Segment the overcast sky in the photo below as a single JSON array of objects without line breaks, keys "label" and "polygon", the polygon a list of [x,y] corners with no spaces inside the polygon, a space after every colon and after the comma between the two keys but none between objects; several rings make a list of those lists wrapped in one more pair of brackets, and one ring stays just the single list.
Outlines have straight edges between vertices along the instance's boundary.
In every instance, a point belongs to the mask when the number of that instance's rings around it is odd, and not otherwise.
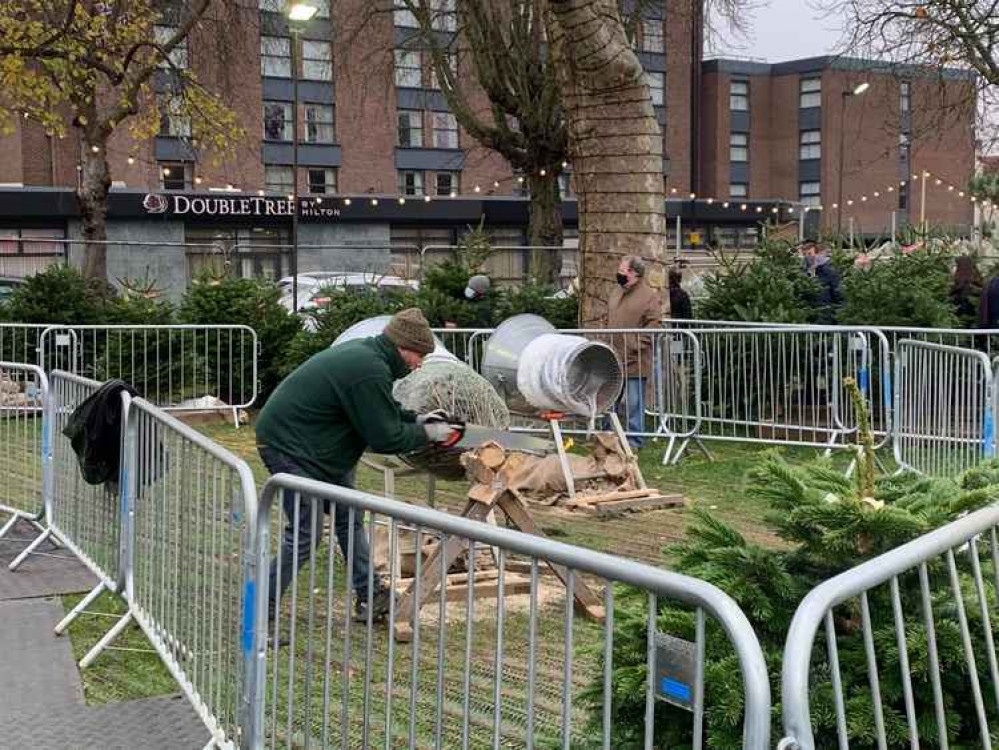
[{"label": "overcast sky", "polygon": [[841,33],[840,24],[842,17],[824,17],[823,13],[814,9],[814,3],[807,0],[756,0],[756,6],[750,13],[749,31],[748,38],[742,39],[725,32],[719,40],[714,40],[707,54],[712,57],[725,56],[750,57],[774,62],[829,54],[834,52]]}]

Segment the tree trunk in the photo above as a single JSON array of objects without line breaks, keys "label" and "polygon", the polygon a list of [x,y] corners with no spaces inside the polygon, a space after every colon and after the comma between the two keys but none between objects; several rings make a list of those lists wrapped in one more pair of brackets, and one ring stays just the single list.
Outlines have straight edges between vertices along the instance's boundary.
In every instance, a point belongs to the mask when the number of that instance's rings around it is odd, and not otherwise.
[{"label": "tree trunk", "polygon": [[77,193],[81,212],[84,239],[86,240],[83,267],[83,274],[86,278],[107,282],[107,250],[106,246],[108,198],[111,182],[105,151],[105,143],[97,144],[99,151],[93,152],[92,144],[84,142],[81,159],[82,163],[81,182]]},{"label": "tree trunk", "polygon": [[582,326],[599,326],[606,322],[608,300],[615,283],[616,270],[622,256],[632,254],[645,258],[650,264],[649,282],[662,289],[665,267],[665,231],[662,136],[639,60],[628,44],[616,0],[549,0],[547,23],[553,63],[562,86],[568,129],[569,147],[575,174],[579,212],[581,305],[580,314]]},{"label": "tree trunk", "polygon": [[[557,175],[549,173],[543,177],[538,174],[532,174],[526,179],[530,190],[530,211],[528,233],[528,244],[533,247],[561,247],[563,243],[563,232],[561,202]],[[530,275],[538,284],[556,284],[561,267],[561,254],[548,250],[533,250],[530,254]]]}]

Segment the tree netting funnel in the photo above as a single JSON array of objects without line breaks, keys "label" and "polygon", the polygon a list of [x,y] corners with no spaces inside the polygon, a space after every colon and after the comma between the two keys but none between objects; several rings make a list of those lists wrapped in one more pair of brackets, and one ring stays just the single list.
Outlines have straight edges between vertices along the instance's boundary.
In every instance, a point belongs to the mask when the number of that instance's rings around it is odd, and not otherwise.
[{"label": "tree netting funnel", "polygon": [[619,397],[623,384],[622,368],[616,354],[609,346],[577,336],[558,334],[554,327],[540,316],[523,314],[505,320],[488,339],[483,357],[482,374],[505,399],[512,412],[529,415],[550,411],[589,417],[610,411]]},{"label": "tree netting funnel", "polygon": [[[331,348],[343,343],[357,339],[372,337],[381,334],[391,318],[391,315],[382,315],[363,320],[353,325],[338,336],[331,346]],[[433,352],[425,358],[424,362],[439,361],[457,361],[457,357],[450,353],[439,339],[434,335],[435,348]]]}]

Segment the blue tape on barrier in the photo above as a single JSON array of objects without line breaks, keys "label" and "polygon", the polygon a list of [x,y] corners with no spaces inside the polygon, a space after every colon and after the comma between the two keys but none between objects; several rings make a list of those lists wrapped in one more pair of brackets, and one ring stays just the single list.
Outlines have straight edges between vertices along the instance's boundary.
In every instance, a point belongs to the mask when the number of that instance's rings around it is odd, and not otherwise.
[{"label": "blue tape on barrier", "polygon": [[673,698],[685,701],[690,701],[692,694],[690,686],[677,680],[666,677],[662,677],[660,681],[660,691],[662,695]]},{"label": "blue tape on barrier", "polygon": [[882,388],[883,404],[886,412],[890,412],[892,405],[892,393],[890,373],[887,370],[882,373]]},{"label": "blue tape on barrier", "polygon": [[858,386],[861,393],[866,394],[869,388],[869,368],[862,368],[858,374]]},{"label": "blue tape on barrier", "polygon": [[123,468],[121,476],[120,501],[120,513],[123,518],[127,516],[128,512],[128,498],[129,476],[127,468]]},{"label": "blue tape on barrier", "polygon": [[242,642],[242,647],[244,655],[248,655],[251,651],[253,647],[253,641],[255,618],[255,609],[256,599],[255,590],[256,586],[254,581],[247,581],[244,588]]},{"label": "blue tape on barrier", "polygon": [[984,453],[985,457],[990,458],[995,455],[995,442],[994,444],[995,435],[994,422],[991,409],[986,409],[984,416],[983,435]]}]

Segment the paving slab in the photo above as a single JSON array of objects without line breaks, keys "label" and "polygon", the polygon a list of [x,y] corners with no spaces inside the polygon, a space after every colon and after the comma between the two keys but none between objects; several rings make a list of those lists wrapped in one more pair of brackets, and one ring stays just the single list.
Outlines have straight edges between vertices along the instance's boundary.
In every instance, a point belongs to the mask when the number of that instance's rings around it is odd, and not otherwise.
[{"label": "paving slab", "polygon": [[48,540],[39,547],[38,554],[31,554],[14,573],[6,567],[40,532],[26,520],[20,520],[5,537],[0,538],[0,601],[67,594],[89,591],[98,583],[97,578],[67,549],[57,546]]},{"label": "paving slab", "polygon": [[167,696],[91,707],[73,706],[48,711],[22,714],[12,719],[5,719],[0,733],[0,750],[123,750],[201,750],[209,743],[210,735],[188,701],[181,696]]},{"label": "paving slab", "polygon": [[79,705],[83,703],[83,691],[69,638],[54,636],[53,629],[65,613],[58,598],[38,599],[0,602],[0,712],[0,716],[13,716],[23,712],[35,712]]}]

